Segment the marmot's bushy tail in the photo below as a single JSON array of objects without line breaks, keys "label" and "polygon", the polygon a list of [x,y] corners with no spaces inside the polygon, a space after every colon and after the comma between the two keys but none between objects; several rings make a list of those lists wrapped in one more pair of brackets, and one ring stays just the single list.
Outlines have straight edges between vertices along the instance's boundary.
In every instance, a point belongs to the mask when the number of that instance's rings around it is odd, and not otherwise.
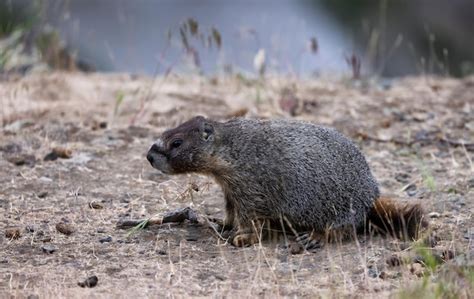
[{"label": "marmot's bushy tail", "polygon": [[376,231],[391,235],[398,238],[406,240],[410,240],[417,239],[420,228],[428,226],[424,218],[424,214],[423,210],[419,204],[408,204],[404,205],[397,203],[393,200],[385,197],[381,197],[376,200],[372,209],[370,210],[368,220],[370,227],[376,228]]}]

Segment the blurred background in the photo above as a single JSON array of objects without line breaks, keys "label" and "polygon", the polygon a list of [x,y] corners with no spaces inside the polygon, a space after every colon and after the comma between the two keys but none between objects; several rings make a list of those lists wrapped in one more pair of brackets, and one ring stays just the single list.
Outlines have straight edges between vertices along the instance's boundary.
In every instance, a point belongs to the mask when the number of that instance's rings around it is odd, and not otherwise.
[{"label": "blurred background", "polygon": [[461,77],[474,73],[474,0],[414,0],[410,1],[328,0],[231,1],[203,0],[198,1],[170,0],[116,0],[58,0],[54,1],[0,0],[0,72],[26,72],[47,68],[90,71],[119,72],[153,75],[175,72],[212,75],[221,73],[264,74],[276,73],[303,76],[340,75],[390,77],[427,74]]}]

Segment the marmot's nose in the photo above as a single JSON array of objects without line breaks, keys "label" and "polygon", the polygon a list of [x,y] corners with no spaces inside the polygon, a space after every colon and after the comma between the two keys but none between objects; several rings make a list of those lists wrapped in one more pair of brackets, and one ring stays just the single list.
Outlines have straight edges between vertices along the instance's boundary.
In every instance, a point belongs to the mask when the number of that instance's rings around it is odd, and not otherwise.
[{"label": "marmot's nose", "polygon": [[155,159],[154,156],[161,153],[160,147],[155,143],[156,144],[153,144],[149,150],[147,155],[147,159],[150,163],[152,166]]},{"label": "marmot's nose", "polygon": [[159,153],[161,152],[159,147],[156,143],[154,144],[153,144],[149,150],[149,153],[155,152],[153,153]]}]

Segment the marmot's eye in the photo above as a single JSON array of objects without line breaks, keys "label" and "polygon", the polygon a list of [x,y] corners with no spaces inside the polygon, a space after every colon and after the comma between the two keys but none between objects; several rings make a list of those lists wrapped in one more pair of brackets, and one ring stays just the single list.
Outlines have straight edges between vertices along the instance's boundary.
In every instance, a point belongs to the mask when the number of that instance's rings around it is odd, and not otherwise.
[{"label": "marmot's eye", "polygon": [[171,144],[171,147],[174,148],[178,148],[183,142],[183,140],[179,139],[174,140]]}]

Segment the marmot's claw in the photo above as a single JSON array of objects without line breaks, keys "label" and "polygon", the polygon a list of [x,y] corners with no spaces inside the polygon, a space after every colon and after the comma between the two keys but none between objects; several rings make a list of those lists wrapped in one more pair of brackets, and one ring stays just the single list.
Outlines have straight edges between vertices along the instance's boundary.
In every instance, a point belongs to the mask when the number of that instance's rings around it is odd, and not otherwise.
[{"label": "marmot's claw", "polygon": [[317,249],[323,247],[324,243],[321,237],[314,233],[301,233],[303,234],[299,234],[296,238],[296,241],[302,245],[305,249],[306,250],[312,250]]},{"label": "marmot's claw", "polygon": [[311,240],[303,246],[306,248],[304,249],[308,250],[312,250],[322,248],[324,244],[323,244],[322,240]]},{"label": "marmot's claw", "polygon": [[300,243],[306,242],[309,239],[310,235],[309,233],[301,233],[303,234],[299,234],[296,238],[296,241]]},{"label": "marmot's claw", "polygon": [[233,238],[232,243],[234,246],[239,247],[246,247],[257,243],[258,241],[257,235],[254,233],[244,233],[242,234],[238,234]]}]

